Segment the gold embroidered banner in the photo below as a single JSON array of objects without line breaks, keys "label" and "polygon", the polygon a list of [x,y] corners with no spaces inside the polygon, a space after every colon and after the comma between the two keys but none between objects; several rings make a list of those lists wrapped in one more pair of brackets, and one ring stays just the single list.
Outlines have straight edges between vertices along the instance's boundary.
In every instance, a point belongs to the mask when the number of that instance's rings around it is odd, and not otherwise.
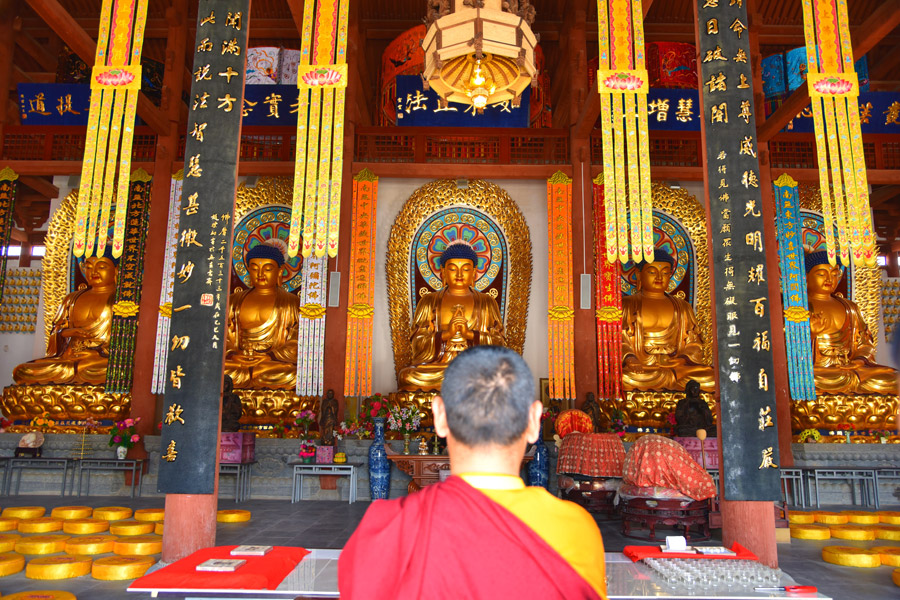
[{"label": "gold embroidered banner", "polygon": [[599,67],[597,79],[601,102],[606,253],[608,262],[652,261],[654,250],[649,152],[647,98],[649,87],[644,55],[643,14],[641,0],[598,0]]},{"label": "gold embroidered banner", "polygon": [[91,76],[91,98],[75,225],[73,252],[75,256],[102,255],[106,249],[111,207],[116,204],[111,254],[118,259],[123,253],[130,178],[133,131],[141,82],[141,56],[148,1],[144,0],[102,0],[96,56]]},{"label": "gold embroidered banner", "polygon": [[[851,257],[855,266],[875,266],[877,257],[872,219],[869,205],[868,188],[859,117],[858,94],[858,79],[854,67],[846,0],[802,0],[808,71],[807,78],[814,122],[827,253],[831,264],[837,264],[838,253],[843,266],[849,265]],[[834,235],[835,226],[837,230],[837,242]]]},{"label": "gold embroidered banner", "polygon": [[574,302],[572,256],[572,208],[571,204],[572,180],[561,172],[557,172],[547,182],[549,269],[548,294],[548,329],[550,396],[553,400],[566,399],[575,400],[574,377]]},{"label": "gold embroidered banner", "polygon": [[609,261],[605,252],[605,214],[603,210],[604,194],[602,175],[598,175],[593,181],[593,205],[595,238],[594,253],[595,299],[598,348],[599,386],[599,398],[609,400],[621,397],[622,363],[622,308],[620,281],[620,269],[618,261]]},{"label": "gold embroidered banner", "polygon": [[297,135],[292,214],[288,248],[289,257],[297,254],[336,257],[338,248],[341,190],[342,186],[345,92],[347,77],[346,53],[349,0],[308,0],[304,5],[301,39],[301,51],[297,83],[299,89]]},{"label": "gold embroidered banner", "polygon": [[357,397],[368,396],[372,394],[374,275],[375,237],[378,177],[368,169],[363,169],[353,179],[352,241],[350,261],[348,303],[348,323],[345,366],[345,382],[344,395]]}]

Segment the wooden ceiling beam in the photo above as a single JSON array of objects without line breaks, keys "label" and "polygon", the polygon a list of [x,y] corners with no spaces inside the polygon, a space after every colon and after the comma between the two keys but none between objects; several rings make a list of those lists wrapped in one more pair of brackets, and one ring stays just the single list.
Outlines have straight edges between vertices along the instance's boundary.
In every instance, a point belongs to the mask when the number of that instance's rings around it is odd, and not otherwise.
[{"label": "wooden ceiling beam", "polygon": [[42,196],[51,199],[59,197],[59,188],[46,179],[41,177],[24,175],[19,177],[18,182],[30,188]]},{"label": "wooden ceiling beam", "polygon": [[900,186],[896,185],[889,185],[875,189],[870,193],[869,198],[870,206],[874,208],[879,207],[887,201],[893,199],[900,194]]},{"label": "wooden ceiling beam", "polygon": [[[303,0],[287,0],[288,7],[289,7],[294,24],[296,28],[295,33],[299,35],[303,28]],[[251,33],[255,28],[255,23],[252,22],[251,29]]]},{"label": "wooden ceiling beam", "polygon": [[37,61],[40,66],[47,72],[55,73],[57,68],[58,60],[47,50],[45,46],[36,41],[33,37],[26,32],[21,31],[17,33],[15,41],[18,46],[30,56]]}]

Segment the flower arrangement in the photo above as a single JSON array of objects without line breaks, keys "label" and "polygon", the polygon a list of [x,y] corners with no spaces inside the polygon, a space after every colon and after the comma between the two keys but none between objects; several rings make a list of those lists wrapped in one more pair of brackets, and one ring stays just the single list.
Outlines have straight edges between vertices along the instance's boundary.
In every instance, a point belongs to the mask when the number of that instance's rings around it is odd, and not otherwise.
[{"label": "flower arrangement", "polygon": [[352,419],[347,419],[340,422],[337,428],[333,432],[336,439],[341,440],[345,437],[350,437],[358,434],[360,428],[357,422]]},{"label": "flower arrangement", "polygon": [[808,441],[817,442],[820,440],[820,433],[815,429],[805,429],[800,433],[799,438],[799,443],[804,443]]},{"label": "flower arrangement", "polygon": [[38,429],[42,432],[47,432],[54,425],[54,421],[50,418],[49,414],[45,412],[41,416],[35,417],[30,421],[30,426]]},{"label": "flower arrangement", "polygon": [[122,421],[116,422],[110,434],[109,446],[123,446],[130,449],[141,440],[141,436],[136,431],[136,426],[142,418],[138,417],[134,419],[128,418]]},{"label": "flower arrangement", "polygon": [[361,418],[387,418],[389,410],[387,403],[382,394],[378,393],[369,397],[364,400],[360,413],[361,413]]},{"label": "flower arrangement", "polygon": [[667,416],[666,421],[669,426],[671,435],[674,435],[676,430],[677,421],[674,412],[669,412]]},{"label": "flower arrangement", "polygon": [[417,409],[413,407],[406,407],[392,406],[389,410],[387,421],[390,429],[405,435],[413,433],[418,430],[420,423],[420,416]]},{"label": "flower arrangement", "polygon": [[286,437],[287,433],[291,428],[291,421],[287,419],[274,423],[272,431],[277,436],[275,437],[282,438]]},{"label": "flower arrangement", "polygon": [[301,459],[308,460],[314,457],[316,452],[316,447],[314,443],[310,440],[302,440],[300,446],[299,450],[298,455]]},{"label": "flower arrangement", "polygon": [[626,431],[625,418],[625,413],[619,409],[615,409],[611,415],[609,424],[608,431],[615,433],[620,437],[622,437]]},{"label": "flower arrangement", "polygon": [[316,414],[311,410],[306,409],[299,412],[294,422],[296,426],[306,432],[308,432],[311,426],[316,423]]},{"label": "flower arrangement", "polygon": [[5,432],[5,431],[8,427],[12,425],[13,421],[10,420],[4,417],[0,417],[0,432]]}]

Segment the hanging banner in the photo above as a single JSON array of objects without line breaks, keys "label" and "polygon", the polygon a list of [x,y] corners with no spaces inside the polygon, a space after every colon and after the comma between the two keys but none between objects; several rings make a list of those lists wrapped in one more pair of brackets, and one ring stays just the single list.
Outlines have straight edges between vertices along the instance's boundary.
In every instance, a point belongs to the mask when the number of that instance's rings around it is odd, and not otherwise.
[{"label": "hanging banner", "polygon": [[561,172],[557,172],[548,180],[547,187],[549,258],[548,305],[548,320],[550,399],[575,401],[574,374],[574,303],[572,253],[572,180]]},{"label": "hanging banner", "polygon": [[728,500],[771,501],[781,499],[779,462],[773,372],[767,279],[778,275],[766,271],[756,138],[755,110],[753,99],[747,12],[742,2],[715,2],[697,0],[702,92],[701,96],[706,152],[710,230],[712,234],[719,380],[722,442],[724,463],[722,485],[723,497]]},{"label": "hanging banner", "polygon": [[177,244],[170,336],[166,341],[169,351],[158,481],[158,492],[182,494],[210,494],[214,492],[227,320],[234,208],[250,5],[249,0],[199,0],[192,84],[188,108],[188,133],[185,144],[185,160]]},{"label": "hanging banner", "polygon": [[327,291],[327,257],[310,256],[303,260],[303,281],[300,294],[300,309],[298,339],[298,365],[296,390],[297,396],[322,396],[324,377],[324,351]]},{"label": "hanging banner", "polygon": [[5,290],[9,242],[13,224],[18,174],[9,167],[4,167],[0,172],[0,305],[3,305],[3,298]]},{"label": "hanging banner", "polygon": [[605,400],[613,400],[621,397],[622,364],[622,296],[620,285],[620,263],[607,260],[605,249],[605,225],[603,175],[598,175],[593,181],[593,206],[595,239],[594,250],[595,298],[598,348],[599,398]]},{"label": "hanging banner", "polygon": [[168,355],[168,343],[171,323],[175,270],[175,256],[178,243],[178,227],[181,210],[181,196],[183,180],[183,168],[172,177],[170,189],[169,208],[166,233],[166,247],[160,296],[160,303],[155,350],[154,373],[151,392],[155,394],[161,394],[165,392],[167,374],[166,370]]}]

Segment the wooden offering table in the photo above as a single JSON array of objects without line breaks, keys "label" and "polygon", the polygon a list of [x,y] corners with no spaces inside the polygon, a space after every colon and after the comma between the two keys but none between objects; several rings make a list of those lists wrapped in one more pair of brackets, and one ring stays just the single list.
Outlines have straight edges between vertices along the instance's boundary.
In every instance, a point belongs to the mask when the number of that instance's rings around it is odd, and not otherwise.
[{"label": "wooden offering table", "polygon": [[[393,461],[400,470],[413,478],[408,485],[408,492],[412,493],[419,490],[425,486],[436,483],[440,480],[440,471],[450,471],[449,455],[424,455],[412,454],[406,455],[393,453],[389,450],[387,456],[389,460]],[[534,458],[527,453],[522,462],[522,469]]]}]

